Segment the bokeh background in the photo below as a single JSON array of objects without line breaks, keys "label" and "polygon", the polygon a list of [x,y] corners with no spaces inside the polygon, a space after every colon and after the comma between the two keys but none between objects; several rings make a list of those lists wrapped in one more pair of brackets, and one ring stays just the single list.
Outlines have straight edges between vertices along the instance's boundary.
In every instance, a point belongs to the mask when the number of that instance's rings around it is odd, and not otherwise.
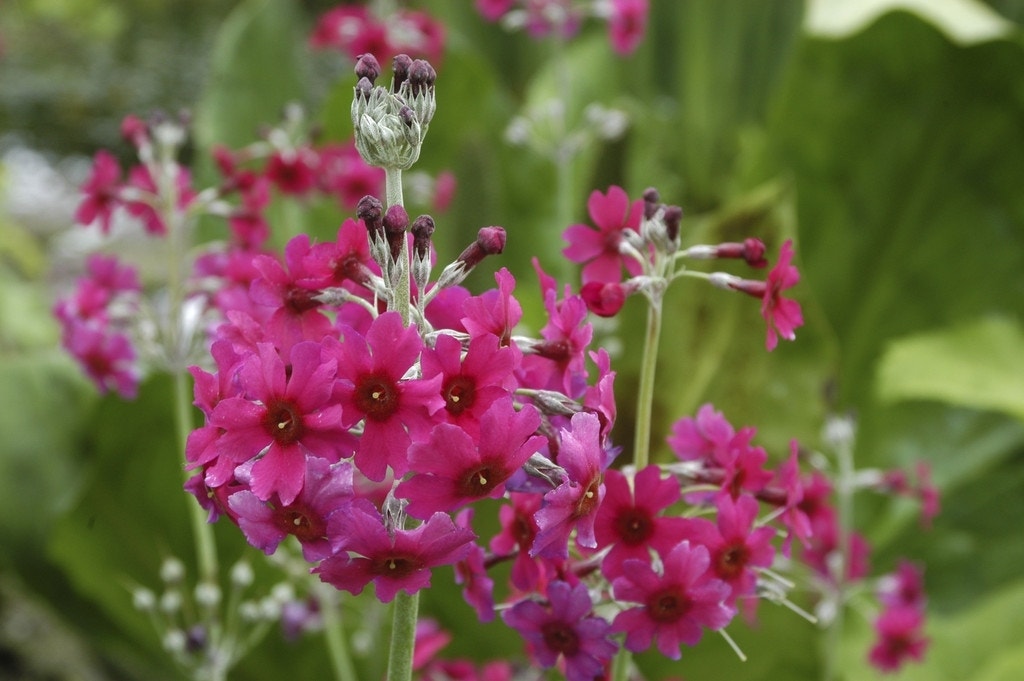
[{"label": "bokeh background", "polygon": [[[654,433],[711,400],[733,423],[756,425],[759,443],[781,458],[791,437],[820,448],[823,420],[836,412],[856,415],[858,466],[892,468],[928,461],[942,494],[942,513],[926,532],[912,503],[864,496],[857,499],[857,527],[873,542],[873,571],[886,572],[904,555],[925,564],[932,644],[927,661],[896,676],[902,679],[1024,679],[1024,296],[1024,2],[965,0],[654,0],[647,39],[629,58],[612,53],[602,26],[594,24],[562,48],[484,22],[468,1],[411,3],[444,22],[449,36],[437,84],[439,107],[418,168],[454,171],[459,188],[434,237],[442,259],[454,257],[482,225],[505,225],[510,242],[501,262],[519,277],[528,325],[542,320],[530,258],[569,282],[575,270],[560,259],[561,232],[570,221],[584,221],[589,191],[620,183],[634,197],[650,185],[684,209],[683,243],[762,238],[773,252],[787,237],[796,239],[806,324],[795,341],[767,355],[755,304],[697,285],[676,285],[667,298]],[[83,248],[70,219],[92,154],[101,147],[128,158],[117,129],[124,114],[190,110],[195,124],[192,152],[198,177],[211,177],[207,151],[214,140],[240,147],[292,101],[302,102],[327,140],[350,136],[351,64],[341,54],[310,51],[306,36],[330,3],[311,0],[7,0],[0,1],[0,679],[175,679],[147,618],[132,609],[129,587],[152,582],[167,555],[191,556],[171,420],[168,380],[153,376],[134,403],[98,396],[60,349],[58,327],[49,315],[55,295],[67,286]],[[740,663],[719,637],[710,637],[676,664],[644,655],[637,660],[649,678],[812,679],[820,677],[822,633],[785,610],[764,606],[758,626],[731,629],[750,661]],[[570,118],[595,102],[625,110],[631,123],[621,138],[592,146],[574,159],[561,195],[551,163],[503,138],[509,121],[550,99],[566,69],[571,75]],[[444,654],[480,659],[519,654],[519,639],[500,623],[458,627],[474,617],[442,570],[423,606],[459,634]],[[272,633],[238,669],[238,679],[324,678],[329,663],[318,636],[287,644]],[[600,342],[617,353],[620,420],[616,437],[629,443],[642,305],[632,300],[617,321],[599,327]],[[876,678],[865,660],[870,624],[851,612],[844,642],[844,679]],[[287,216],[305,231],[330,239],[344,215],[335,205],[317,205]],[[231,527],[217,529],[226,556],[254,552]],[[469,282],[478,289],[489,285],[489,269]]]}]

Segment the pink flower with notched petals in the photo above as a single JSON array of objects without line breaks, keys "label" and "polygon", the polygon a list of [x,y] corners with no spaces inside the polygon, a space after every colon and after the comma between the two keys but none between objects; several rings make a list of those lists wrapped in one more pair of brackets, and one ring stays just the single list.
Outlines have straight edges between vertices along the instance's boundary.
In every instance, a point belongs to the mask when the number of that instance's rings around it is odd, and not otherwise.
[{"label": "pink flower with notched petals", "polygon": [[352,444],[342,425],[342,407],[332,399],[336,368],[335,359],[321,359],[321,344],[306,341],[293,346],[289,358],[290,372],[286,367],[284,359],[270,343],[259,343],[257,352],[244,360],[238,375],[242,396],[227,397],[216,404],[209,419],[209,424],[225,431],[217,441],[217,460],[207,471],[207,484],[217,487],[233,479],[235,467],[263,453],[251,468],[251,490],[261,500],[269,500],[275,493],[283,505],[291,504],[303,488],[306,454],[335,461],[350,455]]},{"label": "pink flower with notched petals", "polygon": [[514,556],[510,579],[512,584],[521,591],[529,591],[537,588],[541,583],[542,574],[540,566],[528,553],[539,530],[534,514],[541,508],[541,496],[537,494],[512,492],[509,496],[511,503],[502,506],[499,511],[500,532],[491,539],[489,549],[498,556]]},{"label": "pink flower with notched petals", "polygon": [[588,213],[597,229],[581,224],[570,225],[562,236],[569,244],[562,252],[570,260],[583,265],[581,276],[584,284],[593,281],[611,283],[621,283],[623,266],[634,277],[642,272],[642,265],[636,259],[622,255],[619,248],[627,229],[638,233],[643,215],[644,203],[642,199],[630,202],[627,194],[621,187],[612,185],[605,195],[595,189],[588,200]]},{"label": "pink flower with notched petals", "polygon": [[261,500],[249,490],[238,491],[228,498],[229,506],[237,515],[236,521],[250,544],[269,555],[273,554],[280,542],[289,535],[294,535],[301,545],[304,558],[312,562],[328,557],[333,551],[327,532],[327,520],[331,514],[347,507],[353,498],[352,469],[350,462],[331,463],[318,457],[308,457],[305,464],[304,482],[299,496],[289,504],[283,504],[276,500],[272,503]]},{"label": "pink flower with notched petals", "polygon": [[[573,398],[578,397],[586,387],[585,351],[592,338],[593,330],[589,322],[586,303],[578,296],[567,296],[561,300],[556,300],[557,293],[554,287],[545,289],[544,302],[548,315],[548,323],[541,329],[542,341],[533,345],[530,353],[524,356],[521,369],[521,382],[524,387],[560,391]],[[534,266],[540,268],[535,258]],[[542,283],[546,276],[542,274]]]},{"label": "pink flower with notched petals", "polygon": [[598,548],[611,547],[601,564],[601,571],[610,580],[621,575],[624,561],[634,559],[649,561],[652,549],[664,554],[683,539],[684,519],[676,517],[664,517],[659,514],[680,499],[680,486],[677,480],[671,477],[662,480],[659,466],[651,465],[638,472],[635,477],[632,491],[627,477],[617,470],[609,469],[605,476],[606,495],[598,511],[595,523],[595,532]]},{"label": "pink flower with notched petals", "polygon": [[717,463],[723,460],[736,431],[721,413],[708,403],[700,407],[695,418],[687,417],[680,418],[672,426],[672,434],[667,440],[670,447],[680,460],[684,461],[701,460],[711,463]]},{"label": "pink flower with notched petals", "polygon": [[422,519],[437,511],[450,511],[472,501],[486,497],[497,498],[504,493],[505,483],[545,442],[543,437],[533,435],[541,424],[539,412],[528,405],[517,412],[509,396],[493,403],[481,419],[479,437],[476,441],[458,426],[446,423],[435,425],[427,442],[412,445],[409,455],[409,466],[416,474],[398,485],[395,496],[410,500],[406,510],[411,516]]},{"label": "pink flower with notched petals", "polygon": [[[359,154],[351,141],[343,145],[331,145],[319,149],[320,161],[320,179],[323,190],[336,196],[343,207],[350,210],[356,209],[360,200],[366,195],[379,196],[384,194],[385,171],[381,168],[368,165]],[[366,240],[364,227],[364,242]]]},{"label": "pink flower with notched petals", "polygon": [[544,668],[554,667],[560,658],[564,661],[566,678],[570,681],[590,681],[602,675],[607,664],[619,649],[609,638],[610,628],[607,621],[592,614],[593,605],[585,584],[571,585],[563,581],[552,581],[547,588],[547,600],[545,604],[530,599],[522,600],[501,614],[507,625],[517,630],[526,641],[531,657]]},{"label": "pink flower with notched petals", "polygon": [[346,413],[345,425],[349,427],[364,419],[363,431],[355,457],[355,465],[370,481],[384,480],[389,465],[397,478],[409,471],[409,448],[415,442],[425,442],[435,422],[430,416],[445,405],[440,393],[441,376],[428,379],[403,379],[406,372],[418,359],[423,348],[422,340],[415,327],[405,327],[398,312],[390,311],[382,314],[372,322],[365,337],[352,329],[345,329],[343,342],[326,339],[328,351],[337,359],[339,380],[337,391]]},{"label": "pink flower with notched petals", "polygon": [[608,20],[609,39],[614,50],[621,55],[627,55],[633,52],[643,39],[646,29],[648,15],[649,11],[648,0],[611,0],[611,15]]},{"label": "pink flower with notched petals", "polygon": [[908,660],[921,661],[930,641],[923,633],[924,615],[918,608],[906,606],[897,606],[885,610],[875,623],[877,641],[870,650],[868,656],[870,663],[881,671],[888,672],[895,672]]},{"label": "pink flower with notched petals", "polygon": [[600,421],[594,413],[581,412],[572,416],[569,428],[562,431],[562,441],[556,463],[566,471],[567,480],[544,496],[544,505],[536,515],[539,531],[530,552],[532,556],[540,556],[555,559],[568,557],[567,546],[570,534],[575,528],[577,543],[582,547],[593,548],[597,546],[594,530],[597,513],[605,494],[605,487],[602,481],[602,464],[605,457],[600,442]]},{"label": "pink flower with notched petals", "polygon": [[121,204],[120,193],[121,169],[115,157],[105,150],[100,150],[94,157],[92,172],[81,188],[84,196],[75,213],[75,222],[87,226],[98,220],[102,233],[109,233],[111,220],[115,209]]},{"label": "pink flower with notched petals", "polygon": [[694,645],[702,639],[703,629],[719,630],[730,622],[735,611],[723,603],[729,594],[729,586],[709,572],[710,558],[707,548],[684,541],[662,557],[662,572],[657,572],[645,561],[633,560],[625,561],[623,574],[612,582],[616,600],[641,604],[618,613],[612,624],[612,631],[626,633],[625,647],[632,652],[643,652],[655,641],[660,652],[671,659],[680,659],[680,644]]},{"label": "pink flower with notched petals", "polygon": [[783,292],[799,283],[799,273],[796,267],[792,266],[793,250],[792,240],[787,240],[782,246],[779,260],[769,273],[761,310],[767,326],[766,346],[769,351],[774,349],[778,343],[776,332],[783,338],[791,341],[795,339],[795,329],[803,324],[802,310],[798,302],[783,297]]},{"label": "pink flower with notched petals", "polygon": [[457,563],[468,555],[475,536],[471,530],[457,526],[447,514],[437,512],[413,530],[388,529],[376,508],[366,500],[356,499],[348,513],[332,515],[328,522],[328,535],[337,539],[337,551],[312,571],[325,582],[357,596],[371,581],[375,584],[377,598],[384,603],[390,602],[400,589],[411,595],[430,585],[432,567]]},{"label": "pink flower with notched petals", "polygon": [[512,330],[522,317],[522,307],[513,294],[516,282],[512,274],[506,268],[502,268],[494,275],[499,287],[468,299],[463,303],[464,315],[461,321],[467,332],[472,336],[488,333],[498,336],[501,346],[511,346],[514,352],[519,353],[518,347],[511,343]]}]

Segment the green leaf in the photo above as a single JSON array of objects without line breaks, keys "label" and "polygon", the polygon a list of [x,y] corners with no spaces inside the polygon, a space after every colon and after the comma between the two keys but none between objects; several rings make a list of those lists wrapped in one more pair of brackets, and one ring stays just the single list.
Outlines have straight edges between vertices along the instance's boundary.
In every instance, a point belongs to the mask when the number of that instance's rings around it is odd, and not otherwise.
[{"label": "green leaf", "polygon": [[810,33],[818,36],[836,38],[846,37],[861,30],[887,12],[902,10],[914,13],[942,30],[951,39],[961,44],[968,44],[1008,37],[1014,29],[1014,25],[985,4],[976,0],[859,0],[855,3],[842,0],[811,0],[808,4],[806,27]]},{"label": "green leaf", "polygon": [[878,384],[879,397],[888,402],[911,399],[938,400],[961,406],[1001,411],[1024,421],[1024,329],[1007,318],[988,318],[946,330],[900,338],[890,344],[880,362]]}]

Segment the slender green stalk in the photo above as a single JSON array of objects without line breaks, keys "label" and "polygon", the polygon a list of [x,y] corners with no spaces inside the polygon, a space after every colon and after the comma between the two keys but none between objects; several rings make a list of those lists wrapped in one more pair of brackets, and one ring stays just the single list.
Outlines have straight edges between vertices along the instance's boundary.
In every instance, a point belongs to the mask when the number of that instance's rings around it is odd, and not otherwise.
[{"label": "slender green stalk", "polygon": [[836,539],[839,549],[838,571],[833,576],[835,583],[835,615],[829,626],[828,637],[826,642],[824,680],[829,681],[839,678],[840,650],[842,641],[844,622],[844,611],[847,599],[846,582],[850,557],[850,530],[853,518],[853,497],[855,472],[853,462],[853,446],[851,437],[838,437],[836,443],[836,452],[838,467],[838,483],[836,487],[837,498]]},{"label": "slender green stalk", "polygon": [[[215,541],[212,526],[208,524],[205,510],[191,499],[186,499],[193,531],[200,583],[217,584],[219,571]],[[174,393],[175,425],[177,432],[177,452],[184,453],[188,436],[192,428],[191,400],[187,374],[182,370],[173,371]],[[183,478],[187,481],[192,475],[185,470]]]},{"label": "slender green stalk", "polygon": [[622,646],[613,661],[611,681],[628,681],[632,658],[631,652]]},{"label": "slender green stalk", "polygon": [[400,590],[394,599],[393,610],[393,623],[386,681],[412,681],[412,663],[415,639],[415,632],[418,614],[419,594],[410,595]]},{"label": "slender green stalk", "polygon": [[650,438],[653,407],[654,389],[662,316],[662,299],[660,295],[654,295],[649,298],[648,315],[640,369],[634,443],[634,464],[637,470],[641,470],[648,465],[650,458]]},{"label": "slender green stalk", "polygon": [[322,615],[324,623],[324,632],[334,676],[337,681],[348,681],[357,678],[355,669],[348,648],[342,621],[338,611],[338,601],[333,594],[326,594],[320,598]]},{"label": "slender green stalk", "polygon": [[[397,273],[396,280],[393,284],[393,297],[394,307],[399,313],[405,326],[410,325],[410,311],[411,289],[408,244],[408,239],[402,238],[399,256],[394,264]],[[396,205],[404,205],[402,182],[402,169],[386,168],[386,208]]]}]

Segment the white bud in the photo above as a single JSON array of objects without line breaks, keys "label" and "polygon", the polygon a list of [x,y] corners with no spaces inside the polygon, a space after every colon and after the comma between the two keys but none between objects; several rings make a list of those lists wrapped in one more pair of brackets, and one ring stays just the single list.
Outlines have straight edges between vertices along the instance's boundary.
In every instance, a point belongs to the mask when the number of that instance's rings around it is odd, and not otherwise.
[{"label": "white bud", "polygon": [[198,584],[195,588],[194,596],[197,603],[202,606],[207,607],[214,607],[221,601],[221,588],[215,584],[206,582]]},{"label": "white bud", "polygon": [[238,562],[232,567],[230,575],[232,583],[237,586],[243,588],[250,586],[254,580],[254,573],[250,564],[243,560]]},{"label": "white bud", "polygon": [[160,577],[165,583],[172,584],[179,583],[184,578],[185,572],[185,566],[179,559],[172,557],[165,559],[160,569]]}]

